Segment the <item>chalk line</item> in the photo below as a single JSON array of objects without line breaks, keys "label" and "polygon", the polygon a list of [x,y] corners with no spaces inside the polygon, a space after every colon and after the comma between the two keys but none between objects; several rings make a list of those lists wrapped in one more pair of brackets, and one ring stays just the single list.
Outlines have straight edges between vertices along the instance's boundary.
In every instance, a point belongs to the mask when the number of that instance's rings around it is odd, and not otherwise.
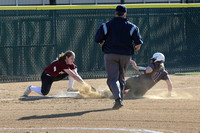
[{"label": "chalk line", "polygon": [[81,98],[81,94],[80,96],[79,92],[68,92],[60,95],[50,96],[32,96],[17,98],[12,98],[4,99],[0,99],[0,101],[5,101],[16,100],[25,101],[32,100],[45,99],[60,98]]},{"label": "chalk line", "polygon": [[165,133],[163,132],[150,130],[142,129],[131,129],[115,128],[94,128],[78,127],[42,127],[40,128],[0,128],[0,130],[93,130],[108,131],[121,131],[130,132],[134,132],[149,133]]}]

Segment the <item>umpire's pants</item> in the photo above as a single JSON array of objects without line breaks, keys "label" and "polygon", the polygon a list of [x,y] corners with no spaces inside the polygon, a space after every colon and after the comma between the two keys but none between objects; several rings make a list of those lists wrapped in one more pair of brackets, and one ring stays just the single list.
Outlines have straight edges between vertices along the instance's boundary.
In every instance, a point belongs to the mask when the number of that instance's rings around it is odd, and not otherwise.
[{"label": "umpire's pants", "polygon": [[104,63],[107,74],[107,83],[113,95],[115,100],[119,99],[123,99],[123,92],[125,85],[125,80],[124,76],[127,69],[130,63],[131,56],[127,55],[111,54],[105,54],[104,57]]}]

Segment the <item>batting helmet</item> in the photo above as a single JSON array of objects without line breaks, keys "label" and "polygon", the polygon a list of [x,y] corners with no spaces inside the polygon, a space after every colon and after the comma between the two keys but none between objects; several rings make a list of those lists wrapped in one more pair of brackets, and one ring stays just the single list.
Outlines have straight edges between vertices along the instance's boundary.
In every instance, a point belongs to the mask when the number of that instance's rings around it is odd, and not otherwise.
[{"label": "batting helmet", "polygon": [[154,59],[154,62],[159,62],[157,61],[164,62],[165,61],[165,57],[162,53],[158,52],[157,52],[155,53],[154,53],[152,58],[150,59]]}]

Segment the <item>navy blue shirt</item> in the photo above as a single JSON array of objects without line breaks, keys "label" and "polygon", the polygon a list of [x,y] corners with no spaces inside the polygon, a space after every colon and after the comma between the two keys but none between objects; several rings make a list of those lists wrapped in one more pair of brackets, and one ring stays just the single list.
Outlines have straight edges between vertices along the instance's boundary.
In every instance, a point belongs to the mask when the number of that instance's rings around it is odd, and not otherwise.
[{"label": "navy blue shirt", "polygon": [[110,53],[126,55],[133,55],[134,53],[134,48],[133,43],[134,41],[135,45],[142,44],[143,42],[140,35],[139,28],[135,25],[130,22],[125,18],[120,17],[116,17],[111,20],[107,22],[102,24],[98,30],[95,37],[95,41],[98,43],[105,41],[102,47],[102,51],[105,53]]}]

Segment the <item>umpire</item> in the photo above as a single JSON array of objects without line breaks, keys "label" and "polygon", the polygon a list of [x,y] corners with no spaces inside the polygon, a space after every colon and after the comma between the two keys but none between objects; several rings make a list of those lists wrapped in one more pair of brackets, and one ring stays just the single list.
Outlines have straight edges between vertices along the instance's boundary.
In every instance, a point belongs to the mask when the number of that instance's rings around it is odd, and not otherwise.
[{"label": "umpire", "polygon": [[[123,92],[125,85],[125,80],[124,76],[128,66],[129,66],[131,57],[134,53],[134,50],[139,52],[140,47],[143,42],[140,35],[139,28],[135,25],[127,20],[126,16],[127,14],[127,8],[123,5],[117,5],[115,13],[115,17],[111,20],[107,22],[102,24],[98,30],[95,37],[95,41],[101,45],[102,45],[102,50],[104,53],[104,63],[107,75],[107,83],[114,97],[115,101],[115,103],[112,109],[118,109],[123,106]],[[135,44],[135,48],[133,45],[133,40]]]}]

